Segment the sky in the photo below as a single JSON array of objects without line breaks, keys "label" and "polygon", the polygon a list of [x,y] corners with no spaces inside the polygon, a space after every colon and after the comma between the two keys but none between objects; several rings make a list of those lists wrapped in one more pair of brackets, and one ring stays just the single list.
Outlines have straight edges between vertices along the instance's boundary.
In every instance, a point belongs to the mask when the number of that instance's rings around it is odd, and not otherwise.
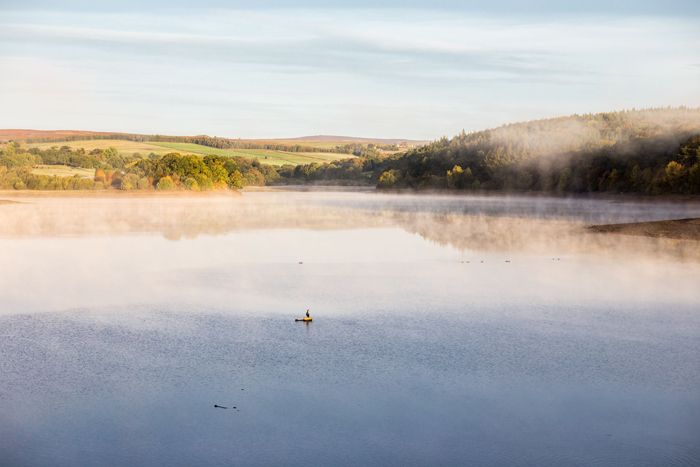
[{"label": "sky", "polygon": [[246,138],[288,137],[321,134],[396,138],[433,139],[518,121],[572,114],[660,106],[700,106],[700,5],[698,1],[593,0],[582,2],[493,0],[485,1],[356,0],[256,1],[64,1],[0,0],[0,128],[69,129],[186,135],[199,134]]}]

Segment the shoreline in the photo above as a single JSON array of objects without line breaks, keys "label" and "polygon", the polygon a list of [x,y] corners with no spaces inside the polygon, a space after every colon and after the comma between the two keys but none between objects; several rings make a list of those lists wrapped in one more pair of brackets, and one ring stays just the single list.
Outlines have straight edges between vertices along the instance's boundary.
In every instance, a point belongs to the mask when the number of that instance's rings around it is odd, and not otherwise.
[{"label": "shoreline", "polygon": [[175,198],[182,197],[216,197],[239,196],[247,192],[355,192],[397,195],[412,195],[466,197],[550,198],[564,200],[568,199],[577,200],[603,200],[625,202],[634,201],[648,203],[700,203],[700,196],[692,195],[669,194],[661,195],[650,195],[626,193],[560,193],[538,192],[496,191],[434,190],[417,190],[408,188],[394,189],[378,189],[373,186],[353,185],[333,185],[300,184],[296,185],[282,185],[248,186],[238,190],[222,190],[200,191],[178,190],[167,191],[147,190],[120,190],[116,189],[102,190],[27,190],[0,189],[0,198],[47,197],[167,197]]},{"label": "shoreline", "polygon": [[117,190],[0,190],[0,204],[18,202],[8,198],[48,198],[52,197],[61,198],[170,198],[207,198],[238,197],[242,196],[241,191],[235,190],[203,191],[158,191],[154,190],[148,191],[131,190],[127,191]]},{"label": "shoreline", "polygon": [[589,232],[658,238],[667,238],[681,240],[691,240],[700,241],[700,218],[686,218],[680,219],[627,223],[592,225],[585,228]]}]

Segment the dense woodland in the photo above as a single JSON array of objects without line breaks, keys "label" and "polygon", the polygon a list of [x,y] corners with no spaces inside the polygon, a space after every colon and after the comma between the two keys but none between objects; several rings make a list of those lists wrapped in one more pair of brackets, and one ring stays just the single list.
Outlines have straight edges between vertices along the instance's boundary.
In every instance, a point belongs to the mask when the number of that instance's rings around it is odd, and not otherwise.
[{"label": "dense woodland", "polygon": [[423,189],[534,191],[561,193],[612,192],[619,193],[665,194],[669,193],[700,194],[700,109],[664,108],[583,115],[513,124],[490,130],[471,133],[463,132],[451,139],[443,138],[432,143],[391,157],[382,158],[373,156],[332,162],[324,165],[313,164],[280,171],[281,179],[288,183],[329,181],[371,183],[382,189],[404,188]]},{"label": "dense woodland", "polygon": [[[342,149],[356,157],[320,164],[275,167],[244,158],[232,157],[168,154],[164,156],[125,156],[112,148],[87,152],[65,146],[42,150],[36,148],[26,149],[16,142],[0,146],[0,189],[81,189],[164,190],[183,189],[190,190],[235,189],[250,185],[291,184],[355,184],[374,185],[381,189],[435,189],[478,191],[531,191],[557,193],[581,193],[596,192],[658,194],[700,194],[700,109],[666,108],[582,115],[507,125],[491,130],[460,134],[450,139],[444,138],[418,148],[388,156],[373,145],[349,144]],[[94,178],[62,177],[35,173],[34,168],[40,164],[95,169]],[[213,148],[217,141],[207,141]]]}]

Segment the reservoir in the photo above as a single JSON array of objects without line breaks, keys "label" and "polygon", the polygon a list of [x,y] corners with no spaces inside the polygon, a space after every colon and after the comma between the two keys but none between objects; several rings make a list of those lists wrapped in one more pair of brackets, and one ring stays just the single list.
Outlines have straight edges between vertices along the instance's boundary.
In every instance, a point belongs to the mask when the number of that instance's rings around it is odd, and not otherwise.
[{"label": "reservoir", "polygon": [[[270,191],[208,196],[26,196],[1,194],[0,215],[0,464],[5,466],[228,465],[392,465],[688,466],[700,463],[700,242],[589,232],[587,225],[700,217],[700,204],[628,199],[385,194],[357,191]],[[312,323],[294,322],[310,309]]]}]

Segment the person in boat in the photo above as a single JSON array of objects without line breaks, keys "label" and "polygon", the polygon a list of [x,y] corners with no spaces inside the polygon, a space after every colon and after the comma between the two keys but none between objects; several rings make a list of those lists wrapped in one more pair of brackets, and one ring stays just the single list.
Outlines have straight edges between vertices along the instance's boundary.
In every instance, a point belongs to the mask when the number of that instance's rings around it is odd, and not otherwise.
[{"label": "person in boat", "polygon": [[306,311],[306,318],[310,318],[310,313],[308,308]]}]

